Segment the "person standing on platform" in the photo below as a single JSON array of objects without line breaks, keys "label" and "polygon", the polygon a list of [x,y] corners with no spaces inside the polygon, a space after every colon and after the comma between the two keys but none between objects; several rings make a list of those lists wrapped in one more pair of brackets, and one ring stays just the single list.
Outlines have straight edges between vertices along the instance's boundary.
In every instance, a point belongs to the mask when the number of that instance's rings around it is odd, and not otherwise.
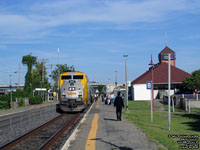
[{"label": "person standing on platform", "polygon": [[111,96],[111,100],[110,104],[112,105],[114,100],[114,93],[112,93]]},{"label": "person standing on platform", "polygon": [[114,105],[116,108],[117,121],[118,120],[122,121],[121,120],[122,107],[124,107],[124,103],[122,97],[119,95],[121,94],[120,91],[119,91],[116,98],[115,97]]}]

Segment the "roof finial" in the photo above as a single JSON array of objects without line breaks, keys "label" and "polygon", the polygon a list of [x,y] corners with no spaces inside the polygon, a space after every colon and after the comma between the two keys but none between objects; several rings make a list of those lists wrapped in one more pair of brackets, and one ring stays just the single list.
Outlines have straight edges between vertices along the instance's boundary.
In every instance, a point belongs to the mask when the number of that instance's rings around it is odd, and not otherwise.
[{"label": "roof finial", "polygon": [[167,48],[167,31],[165,34],[165,45]]},{"label": "roof finial", "polygon": [[149,65],[153,66],[154,64],[153,65],[152,53],[151,56],[151,60]]}]

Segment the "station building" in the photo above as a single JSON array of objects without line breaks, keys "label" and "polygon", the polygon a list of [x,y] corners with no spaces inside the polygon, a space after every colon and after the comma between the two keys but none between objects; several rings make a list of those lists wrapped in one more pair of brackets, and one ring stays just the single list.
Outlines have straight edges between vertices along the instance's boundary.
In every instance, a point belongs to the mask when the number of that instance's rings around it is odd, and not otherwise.
[{"label": "station building", "polygon": [[133,100],[151,100],[151,90],[147,90],[146,86],[146,82],[148,81],[152,81],[152,72],[153,70],[154,99],[158,99],[163,98],[164,95],[168,95],[168,56],[169,52],[171,54],[171,58],[170,62],[171,66],[171,89],[170,94],[172,95],[180,90],[181,85],[182,81],[186,79],[186,77],[190,76],[192,75],[176,67],[176,56],[175,52],[168,47],[166,46],[158,55],[159,63],[156,64],[149,68],[150,69],[131,82],[132,92],[132,96]]}]

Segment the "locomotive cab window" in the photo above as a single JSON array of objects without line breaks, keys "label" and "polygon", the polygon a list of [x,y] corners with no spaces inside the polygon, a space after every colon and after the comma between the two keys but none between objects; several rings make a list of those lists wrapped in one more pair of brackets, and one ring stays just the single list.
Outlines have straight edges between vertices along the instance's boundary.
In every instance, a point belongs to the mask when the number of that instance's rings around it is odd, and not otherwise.
[{"label": "locomotive cab window", "polygon": [[60,77],[62,78],[60,79],[65,80],[73,78],[70,76],[72,75],[64,75]]},{"label": "locomotive cab window", "polygon": [[75,75],[74,74],[73,79],[83,79],[83,75]]}]

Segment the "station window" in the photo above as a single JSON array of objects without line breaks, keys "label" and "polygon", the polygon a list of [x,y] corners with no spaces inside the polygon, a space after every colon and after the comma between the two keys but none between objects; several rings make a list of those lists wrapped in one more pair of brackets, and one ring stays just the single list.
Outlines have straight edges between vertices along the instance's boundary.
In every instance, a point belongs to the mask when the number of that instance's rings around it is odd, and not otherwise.
[{"label": "station window", "polygon": [[75,75],[74,74],[73,79],[83,79],[83,75]]},{"label": "station window", "polygon": [[72,75],[64,75],[60,77],[62,78],[60,79],[65,80],[73,78],[70,76]]}]

